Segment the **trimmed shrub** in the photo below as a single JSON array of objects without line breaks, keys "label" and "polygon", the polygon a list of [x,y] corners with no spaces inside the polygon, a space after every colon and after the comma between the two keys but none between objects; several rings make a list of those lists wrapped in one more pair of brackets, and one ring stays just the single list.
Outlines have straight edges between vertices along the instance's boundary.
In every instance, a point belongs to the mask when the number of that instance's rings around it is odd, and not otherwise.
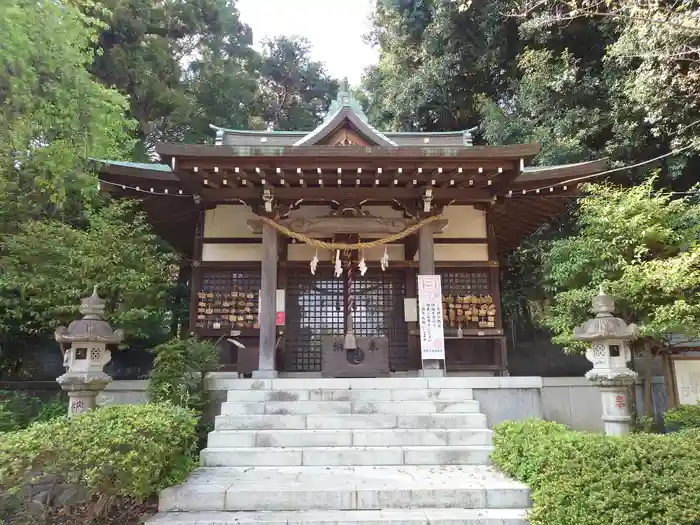
[{"label": "trimmed shrub", "polygon": [[680,430],[693,428],[700,429],[700,404],[695,405],[681,405],[676,408],[668,410],[664,415],[664,423],[669,427],[673,427]]},{"label": "trimmed shrub", "polygon": [[603,435],[572,431],[559,424],[541,421],[505,422],[495,429],[493,460],[500,469],[531,487],[533,504],[529,519],[532,525],[699,525],[700,516],[700,431],[693,430],[669,435],[633,434],[622,437],[607,437]]},{"label": "trimmed shrub", "polygon": [[34,478],[46,475],[57,475],[63,482],[83,486],[102,507],[117,496],[142,501],[163,488],[181,482],[196,464],[193,455],[195,440],[196,418],[190,410],[166,404],[147,404],[143,405],[118,405],[105,407],[71,418],[66,417],[43,423],[35,423],[26,429],[4,434],[0,440],[0,491],[18,492]]}]

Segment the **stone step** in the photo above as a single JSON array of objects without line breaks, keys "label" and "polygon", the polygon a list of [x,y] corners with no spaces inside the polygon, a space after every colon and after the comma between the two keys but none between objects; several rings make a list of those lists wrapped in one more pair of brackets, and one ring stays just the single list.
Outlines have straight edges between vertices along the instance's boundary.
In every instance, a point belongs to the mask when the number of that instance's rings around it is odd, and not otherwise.
[{"label": "stone step", "polygon": [[409,509],[317,511],[261,512],[174,512],[160,513],[148,521],[146,525],[527,525],[526,511],[522,509],[451,509]]},{"label": "stone step", "polygon": [[411,401],[468,401],[473,400],[473,390],[468,388],[462,389],[430,389],[424,388],[402,389],[363,389],[357,390],[339,389],[304,389],[302,381],[294,389],[286,390],[228,390],[227,395],[227,402],[290,401],[362,401],[366,402]]},{"label": "stone step", "polygon": [[490,445],[492,441],[492,431],[485,429],[456,429],[450,430],[428,429],[400,429],[358,430],[343,429],[339,430],[249,430],[231,431],[217,430],[210,433],[208,439],[208,446],[214,448],[241,447],[338,447],[361,446],[426,446],[449,445]]},{"label": "stone step", "polygon": [[436,509],[522,509],[530,506],[529,491],[524,485],[510,480],[490,467],[478,466],[405,466],[310,467],[200,468],[193,472],[185,483],[160,492],[159,507],[160,512],[232,511],[367,510],[431,508]]},{"label": "stone step", "polygon": [[349,414],[425,414],[448,413],[479,413],[479,403],[475,401],[456,401],[450,402],[432,401],[365,402],[337,401],[282,401],[278,402],[224,402],[221,406],[221,415],[254,415],[258,414],[291,415]]},{"label": "stone step", "polygon": [[256,415],[220,415],[215,418],[215,430],[258,430],[281,429],[297,430],[302,429],[328,430],[333,429],[390,429],[394,428],[409,429],[487,429],[486,416],[480,413],[444,413],[440,414],[349,414],[317,415],[274,415],[270,414]]},{"label": "stone step", "polygon": [[486,465],[490,463],[491,446],[480,446],[412,446],[364,447],[250,447],[206,448],[201,453],[201,464],[206,467],[271,466],[332,466],[413,465]]}]

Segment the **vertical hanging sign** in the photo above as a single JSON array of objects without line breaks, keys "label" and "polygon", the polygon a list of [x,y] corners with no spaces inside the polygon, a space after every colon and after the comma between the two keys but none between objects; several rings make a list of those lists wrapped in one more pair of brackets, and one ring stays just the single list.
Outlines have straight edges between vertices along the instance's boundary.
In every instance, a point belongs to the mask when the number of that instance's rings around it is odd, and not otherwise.
[{"label": "vertical hanging sign", "polygon": [[439,275],[418,275],[418,284],[419,319],[421,352],[421,360],[445,360],[445,350],[443,324],[442,302],[441,279]]}]

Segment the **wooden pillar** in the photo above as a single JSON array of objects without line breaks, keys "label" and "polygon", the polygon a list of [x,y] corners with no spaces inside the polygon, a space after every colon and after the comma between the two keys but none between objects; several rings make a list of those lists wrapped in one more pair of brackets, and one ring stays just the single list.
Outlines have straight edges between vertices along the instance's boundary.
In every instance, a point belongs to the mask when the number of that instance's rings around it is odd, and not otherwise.
[{"label": "wooden pillar", "polygon": [[[434,229],[433,224],[429,224],[419,229],[419,275],[435,275],[434,239]],[[422,368],[421,373],[425,376],[440,376],[444,375],[444,371],[440,367],[440,360],[426,360],[422,362]]]},{"label": "wooden pillar", "polygon": [[196,329],[197,319],[197,315],[198,293],[201,289],[202,283],[202,272],[201,263],[203,247],[203,243],[205,216],[205,210],[200,209],[198,213],[193,250],[193,259],[190,276],[190,294],[189,323],[188,330],[190,334],[196,334],[198,330]]},{"label": "wooden pillar", "polygon": [[253,378],[272,378],[277,377],[276,364],[276,328],[275,324],[276,310],[276,294],[278,275],[278,235],[276,229],[264,222],[262,228],[262,244],[263,248],[261,280],[261,288],[259,300],[259,317],[260,327],[259,360],[258,370],[253,372]]},{"label": "wooden pillar", "polygon": [[434,275],[435,271],[434,246],[434,237],[432,224],[428,224],[419,230],[419,275]]},{"label": "wooden pillar", "polygon": [[[486,211],[487,243],[489,266],[489,279],[490,293],[493,299],[493,304],[496,311],[494,328],[503,330],[503,317],[501,301],[500,280],[501,273],[499,263],[498,248],[493,217],[493,213],[490,209]],[[494,363],[503,367],[499,375],[508,376],[507,365],[507,344],[505,336],[497,339],[493,340],[493,349]]]}]

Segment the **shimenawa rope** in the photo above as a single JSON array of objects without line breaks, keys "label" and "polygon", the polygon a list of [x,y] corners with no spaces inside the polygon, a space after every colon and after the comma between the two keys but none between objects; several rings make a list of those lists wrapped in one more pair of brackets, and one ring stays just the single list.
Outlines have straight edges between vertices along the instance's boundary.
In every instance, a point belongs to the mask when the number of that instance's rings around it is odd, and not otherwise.
[{"label": "shimenawa rope", "polygon": [[306,244],[317,248],[335,250],[358,250],[367,249],[382,245],[388,244],[404,238],[414,233],[423,227],[442,218],[439,216],[432,216],[424,219],[400,232],[388,236],[384,238],[366,242],[360,242],[355,244],[327,242],[312,238],[300,233],[291,230],[268,217],[260,216],[261,220],[272,227],[282,234],[286,236]]}]

